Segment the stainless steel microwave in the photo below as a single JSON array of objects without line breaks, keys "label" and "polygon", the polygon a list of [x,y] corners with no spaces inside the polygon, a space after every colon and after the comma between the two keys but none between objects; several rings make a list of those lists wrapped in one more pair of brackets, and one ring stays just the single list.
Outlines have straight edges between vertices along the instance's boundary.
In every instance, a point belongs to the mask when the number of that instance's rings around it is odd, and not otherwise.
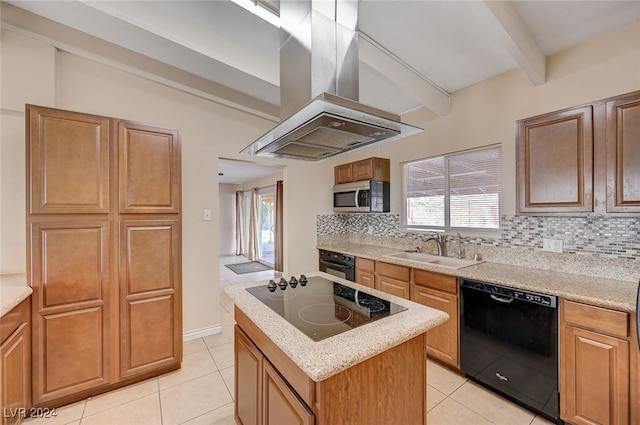
[{"label": "stainless steel microwave", "polygon": [[390,212],[390,186],[389,182],[371,180],[361,181],[334,185],[333,194],[333,201],[334,211],[339,212]]}]

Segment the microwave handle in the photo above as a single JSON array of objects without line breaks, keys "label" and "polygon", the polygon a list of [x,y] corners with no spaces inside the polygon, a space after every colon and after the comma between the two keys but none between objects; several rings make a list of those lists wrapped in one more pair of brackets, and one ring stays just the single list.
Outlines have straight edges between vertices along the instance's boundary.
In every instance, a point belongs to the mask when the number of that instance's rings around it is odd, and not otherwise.
[{"label": "microwave handle", "polygon": [[356,189],[355,194],[355,207],[357,208],[361,207],[359,205],[359,195],[360,189]]}]

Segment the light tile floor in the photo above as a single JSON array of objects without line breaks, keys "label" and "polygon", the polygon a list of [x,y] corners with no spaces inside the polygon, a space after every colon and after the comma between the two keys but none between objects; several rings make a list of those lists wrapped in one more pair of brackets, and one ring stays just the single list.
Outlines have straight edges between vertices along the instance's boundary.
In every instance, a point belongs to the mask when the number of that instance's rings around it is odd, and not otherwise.
[{"label": "light tile floor", "polygon": [[[233,302],[221,291],[220,301],[222,333],[215,335],[184,342],[184,359],[182,369],[98,396],[56,409],[57,416],[53,418],[29,419],[23,423],[30,425],[61,425],[65,424],[82,425],[168,425],[177,424],[200,425],[235,425],[233,417],[233,374]],[[429,425],[550,425],[551,423],[487,390],[434,362],[428,361],[427,420]],[[221,258],[220,273],[220,284],[221,290],[226,286],[244,282],[265,280],[275,276],[273,271],[237,275],[223,264],[247,261],[244,257],[229,256]]]}]

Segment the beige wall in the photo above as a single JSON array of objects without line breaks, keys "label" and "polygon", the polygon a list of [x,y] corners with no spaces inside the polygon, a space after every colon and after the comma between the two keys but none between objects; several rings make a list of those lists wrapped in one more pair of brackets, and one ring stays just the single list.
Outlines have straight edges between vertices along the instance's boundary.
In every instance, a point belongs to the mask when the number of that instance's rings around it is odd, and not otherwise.
[{"label": "beige wall", "polygon": [[374,155],[391,158],[392,212],[401,213],[401,162],[494,144],[501,144],[503,155],[503,214],[515,214],[515,121],[521,119],[640,89],[640,22],[636,22],[547,58],[547,82],[540,86],[535,87],[521,70],[513,70],[454,93],[451,97],[451,114],[441,119],[424,109],[402,118],[424,128],[424,133],[364,150],[333,160],[333,164],[350,161]]},{"label": "beige wall", "polygon": [[[266,131],[273,123],[65,53],[58,53],[51,47],[2,30],[2,127],[0,185],[1,232],[0,273],[25,272],[24,189],[24,102],[134,120],[181,129],[183,149],[183,251],[184,329],[190,331],[218,325],[219,269],[219,215],[214,214],[211,222],[202,221],[202,209],[218,210],[217,157],[250,160],[237,152]],[[640,23],[636,22],[547,59],[547,83],[535,88],[520,70],[511,71],[453,94],[450,116],[439,118],[425,110],[416,111],[404,119],[426,129],[421,134],[321,163],[298,161],[263,161],[286,166],[283,171],[285,190],[285,274],[297,274],[317,269],[316,234],[316,214],[332,214],[331,203],[334,165],[374,155],[392,158],[392,212],[400,212],[400,162],[497,143],[503,146],[504,184],[504,213],[513,214],[515,210],[514,120],[640,89]]]},{"label": "beige wall", "polygon": [[235,255],[235,210],[235,194],[237,189],[237,185],[229,184],[219,184],[219,199],[218,212],[220,229],[219,232],[219,255]]}]

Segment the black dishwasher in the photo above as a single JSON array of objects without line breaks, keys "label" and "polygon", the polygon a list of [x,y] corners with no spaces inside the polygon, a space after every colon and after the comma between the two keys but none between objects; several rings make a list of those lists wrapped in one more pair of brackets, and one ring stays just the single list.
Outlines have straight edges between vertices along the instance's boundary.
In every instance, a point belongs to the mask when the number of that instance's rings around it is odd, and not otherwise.
[{"label": "black dishwasher", "polygon": [[470,379],[537,413],[554,422],[560,423],[558,405],[558,314],[557,297],[461,278],[460,367]]}]

